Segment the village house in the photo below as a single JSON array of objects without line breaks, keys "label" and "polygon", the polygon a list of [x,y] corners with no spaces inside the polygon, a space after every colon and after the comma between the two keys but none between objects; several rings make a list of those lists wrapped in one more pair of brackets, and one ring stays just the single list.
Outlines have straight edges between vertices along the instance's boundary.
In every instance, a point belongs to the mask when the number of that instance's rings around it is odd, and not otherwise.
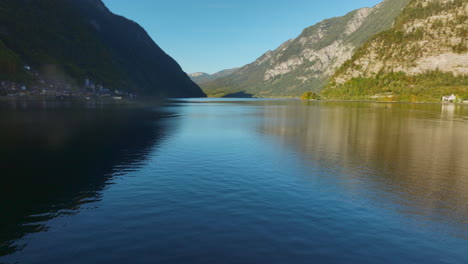
[{"label": "village house", "polygon": [[453,94],[449,96],[443,96],[442,99],[443,102],[449,102],[453,103],[453,102],[457,101],[457,97]]}]

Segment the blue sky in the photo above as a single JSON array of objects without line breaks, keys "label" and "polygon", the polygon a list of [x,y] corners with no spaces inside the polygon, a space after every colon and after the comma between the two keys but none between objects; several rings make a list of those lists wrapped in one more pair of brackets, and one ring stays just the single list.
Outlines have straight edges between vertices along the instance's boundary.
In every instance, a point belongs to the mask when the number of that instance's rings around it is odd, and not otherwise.
[{"label": "blue sky", "polygon": [[242,66],[253,61],[268,50],[272,50],[288,39],[297,37],[303,29],[312,25],[324,19],[343,15],[352,10],[363,7],[370,7],[378,4],[381,0],[243,0],[235,1],[225,0],[103,0],[110,10],[135,21],[144,27],[159,46],[175,59],[187,73],[198,72],[213,73],[220,70]]}]

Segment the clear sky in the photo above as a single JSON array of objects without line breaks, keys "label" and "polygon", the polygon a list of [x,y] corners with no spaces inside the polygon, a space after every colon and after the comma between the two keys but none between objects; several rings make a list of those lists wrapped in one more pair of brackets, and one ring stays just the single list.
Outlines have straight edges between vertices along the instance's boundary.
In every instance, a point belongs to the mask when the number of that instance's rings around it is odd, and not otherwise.
[{"label": "clear sky", "polygon": [[110,10],[135,21],[144,27],[157,44],[178,62],[187,73],[200,72],[212,73],[225,69],[242,66],[252,62],[265,52],[274,49],[287,40],[298,36],[304,28],[311,26],[324,19],[343,15],[355,9],[374,6],[383,0],[231,0],[103,0]]}]

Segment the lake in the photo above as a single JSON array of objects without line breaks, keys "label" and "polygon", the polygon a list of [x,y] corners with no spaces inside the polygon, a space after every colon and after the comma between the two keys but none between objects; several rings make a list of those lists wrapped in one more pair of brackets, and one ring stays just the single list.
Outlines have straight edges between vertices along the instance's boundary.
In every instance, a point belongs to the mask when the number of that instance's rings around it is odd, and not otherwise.
[{"label": "lake", "polygon": [[97,102],[80,103],[45,101],[2,101],[0,108],[0,263],[464,263],[468,263],[468,106],[448,104],[399,104],[344,102],[303,102],[291,100],[229,99],[192,99],[168,101],[157,105],[114,105]]}]

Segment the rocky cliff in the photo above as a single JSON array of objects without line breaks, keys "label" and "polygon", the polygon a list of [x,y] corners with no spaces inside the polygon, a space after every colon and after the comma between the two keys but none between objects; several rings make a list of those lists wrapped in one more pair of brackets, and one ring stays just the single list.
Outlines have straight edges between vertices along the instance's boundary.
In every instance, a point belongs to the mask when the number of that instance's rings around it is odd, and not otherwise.
[{"label": "rocky cliff", "polygon": [[299,37],[289,40],[273,51],[269,51],[251,64],[245,66],[228,76],[201,85],[205,92],[213,96],[223,96],[235,93],[243,92],[262,97],[277,96],[297,96],[308,90],[320,91],[326,84],[328,80],[343,63],[351,58],[355,50],[375,34],[390,28],[396,17],[407,4],[408,0],[387,0],[372,8],[365,8],[354,11],[344,16],[325,20],[309,28],[305,29]]},{"label": "rocky cliff", "polygon": [[444,95],[453,93],[463,97],[468,91],[468,2],[464,0],[412,0],[398,17],[393,27],[375,36],[359,49],[350,60],[345,63],[337,72],[330,85],[323,94],[331,98],[377,98],[389,100],[426,101],[439,100]]}]

